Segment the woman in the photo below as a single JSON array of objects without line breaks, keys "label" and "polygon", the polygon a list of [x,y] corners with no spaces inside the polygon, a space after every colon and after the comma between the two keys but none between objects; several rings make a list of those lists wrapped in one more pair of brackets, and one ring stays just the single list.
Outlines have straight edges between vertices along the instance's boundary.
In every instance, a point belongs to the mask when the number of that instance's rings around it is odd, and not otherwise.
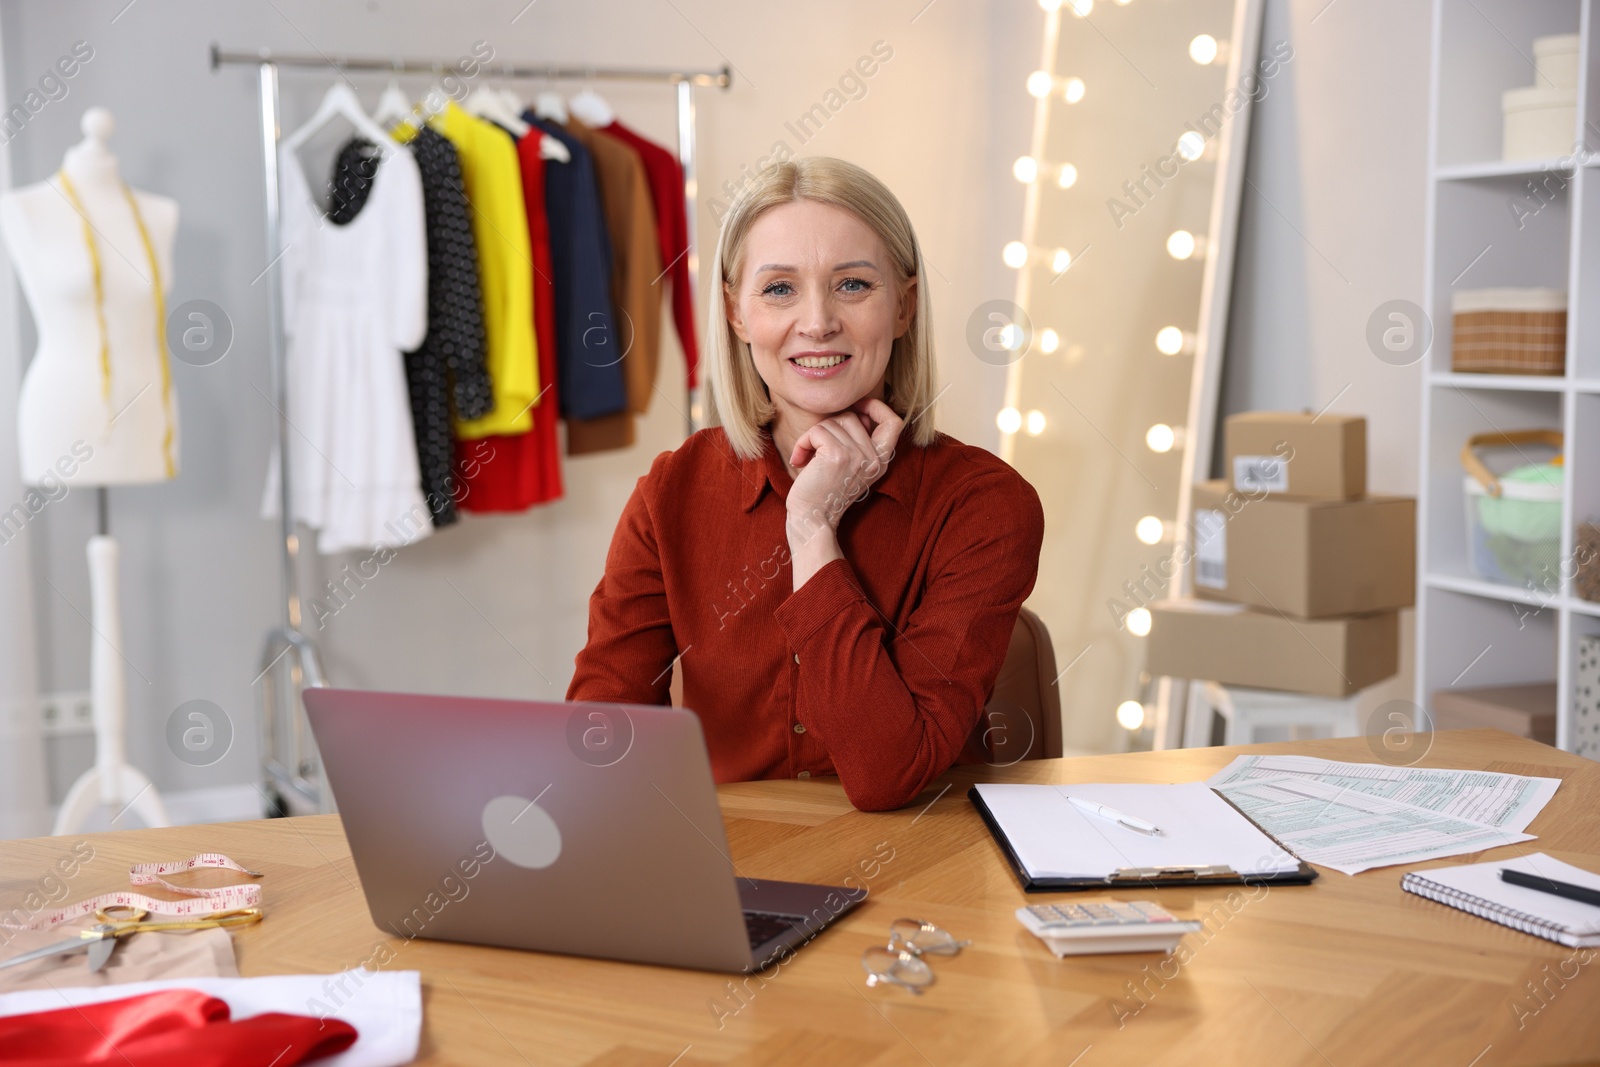
[{"label": "woman", "polygon": [[588,643],[578,657],[568,700],[667,704],[672,670],[682,670],[684,705],[699,714],[717,781],[837,774],[856,808],[881,811],[906,805],[962,755],[1001,667],[1018,612],[1036,577],[1044,521],[1036,493],[1015,471],[990,453],[943,436],[934,429],[935,372],[922,257],[905,210],[880,182],[854,164],[819,156],[770,167],[739,195],[724,222],[713,268],[708,378],[713,426],[657,458],[625,507],[590,607]]}]

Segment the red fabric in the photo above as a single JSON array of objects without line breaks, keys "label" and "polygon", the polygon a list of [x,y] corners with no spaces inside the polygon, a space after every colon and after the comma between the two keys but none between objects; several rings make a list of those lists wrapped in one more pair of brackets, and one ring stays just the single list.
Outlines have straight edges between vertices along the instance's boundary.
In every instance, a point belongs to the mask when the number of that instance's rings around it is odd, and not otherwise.
[{"label": "red fabric", "polygon": [[880,810],[906,805],[936,776],[957,762],[1003,665],[1019,609],[1036,582],[1044,516],[1035,490],[1010,467],[987,451],[944,438],[924,449],[902,440],[885,476],[845,512],[837,533],[842,554],[793,592],[785,503],[791,480],[769,441],[760,460],[738,460],[721,428],[701,430],[675,451],[658,457],[625,506],[591,602],[587,645],[578,656],[567,700],[666,704],[675,656],[683,673],[683,704],[699,715],[718,782],[836,773],[856,808]]},{"label": "red fabric", "polygon": [[288,1067],[343,1051],[357,1040],[356,1029],[341,1021],[271,1012],[232,1022],[227,1002],[191,989],[170,989],[124,999],[0,1018],[0,1061],[15,1067],[79,1067],[103,1063],[139,1067]]},{"label": "red fabric", "polygon": [[533,260],[534,321],[542,395],[532,412],[533,426],[527,434],[493,435],[482,439],[457,441],[457,497],[459,506],[473,512],[523,511],[534,505],[559,499],[564,495],[558,431],[559,391],[557,382],[554,289],[544,191],[544,161],[539,147],[543,132],[534,127],[517,142]]},{"label": "red fabric", "polygon": [[681,165],[672,153],[614,120],[601,131],[622,140],[638,152],[644,165],[654,204],[662,264],[672,280],[672,308],[676,329],[685,355],[688,385],[691,389],[697,385],[698,354],[695,324],[695,310],[690,277],[684,175]]}]

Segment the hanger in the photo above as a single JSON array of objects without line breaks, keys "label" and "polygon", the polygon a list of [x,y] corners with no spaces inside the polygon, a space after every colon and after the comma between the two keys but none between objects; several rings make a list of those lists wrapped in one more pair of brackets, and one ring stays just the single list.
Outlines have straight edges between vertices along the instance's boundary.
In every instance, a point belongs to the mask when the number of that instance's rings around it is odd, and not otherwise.
[{"label": "hanger", "polygon": [[535,105],[535,113],[538,117],[559,123],[564,124],[569,120],[566,105],[559,93],[547,90],[538,95]]},{"label": "hanger", "polygon": [[508,107],[503,97],[495,90],[487,86],[480,86],[472,91],[463,102],[464,109],[470,114],[496,123],[512,131],[515,136],[519,138],[527,134],[531,127],[515,112]]},{"label": "hanger", "polygon": [[543,159],[565,163],[571,162],[571,154],[567,147],[555,137],[545,133],[540,140],[540,154]]},{"label": "hanger", "polygon": [[498,90],[499,94],[506,105],[515,114],[520,115],[528,109],[526,104],[515,90],[508,86],[501,86]]},{"label": "hanger", "polygon": [[392,77],[379,100],[372,118],[379,125],[392,126],[411,120],[415,117],[415,110],[411,101],[401,89],[397,79]]},{"label": "hanger", "polygon": [[603,128],[615,120],[616,116],[614,111],[607,101],[591,88],[585,87],[568,102],[568,110],[587,125],[598,128]]},{"label": "hanger", "polygon": [[334,117],[344,117],[363,136],[375,143],[385,156],[395,144],[389,134],[365,113],[355,93],[348,83],[341,78],[330,87],[312,118],[284,140],[282,144],[292,152],[298,149]]}]

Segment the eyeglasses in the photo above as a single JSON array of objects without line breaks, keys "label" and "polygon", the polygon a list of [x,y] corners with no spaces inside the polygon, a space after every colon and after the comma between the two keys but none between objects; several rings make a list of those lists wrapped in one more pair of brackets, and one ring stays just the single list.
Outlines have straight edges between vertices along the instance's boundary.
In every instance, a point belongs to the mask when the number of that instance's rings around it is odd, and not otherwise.
[{"label": "eyeglasses", "polygon": [[888,945],[868,947],[862,954],[862,965],[867,974],[866,985],[892,984],[918,995],[934,981],[934,973],[923,956],[954,956],[964,947],[971,944],[971,940],[958,940],[948,932],[932,924],[912,919],[900,919],[891,923]]}]

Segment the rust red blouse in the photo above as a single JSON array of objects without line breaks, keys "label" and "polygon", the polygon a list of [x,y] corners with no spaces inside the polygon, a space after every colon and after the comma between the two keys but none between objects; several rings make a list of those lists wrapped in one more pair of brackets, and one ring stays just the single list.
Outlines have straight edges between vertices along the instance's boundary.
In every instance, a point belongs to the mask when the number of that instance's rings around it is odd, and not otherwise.
[{"label": "rust red blouse", "polygon": [[659,455],[623,510],[602,577],[592,596],[587,646],[579,653],[567,700],[666,704],[674,667],[683,673],[683,704],[699,715],[718,782],[838,774],[851,803],[866,811],[905,806],[961,755],[1001,668],[1020,607],[1035,583],[1043,532],[1043,513],[1035,490],[1011,467],[987,451],[943,437],[926,449],[901,441],[883,478],[844,514],[837,533],[844,559],[829,562],[795,592],[792,588],[784,502],[792,481],[769,440],[760,460],[740,460],[720,427],[699,431],[675,451]]}]

